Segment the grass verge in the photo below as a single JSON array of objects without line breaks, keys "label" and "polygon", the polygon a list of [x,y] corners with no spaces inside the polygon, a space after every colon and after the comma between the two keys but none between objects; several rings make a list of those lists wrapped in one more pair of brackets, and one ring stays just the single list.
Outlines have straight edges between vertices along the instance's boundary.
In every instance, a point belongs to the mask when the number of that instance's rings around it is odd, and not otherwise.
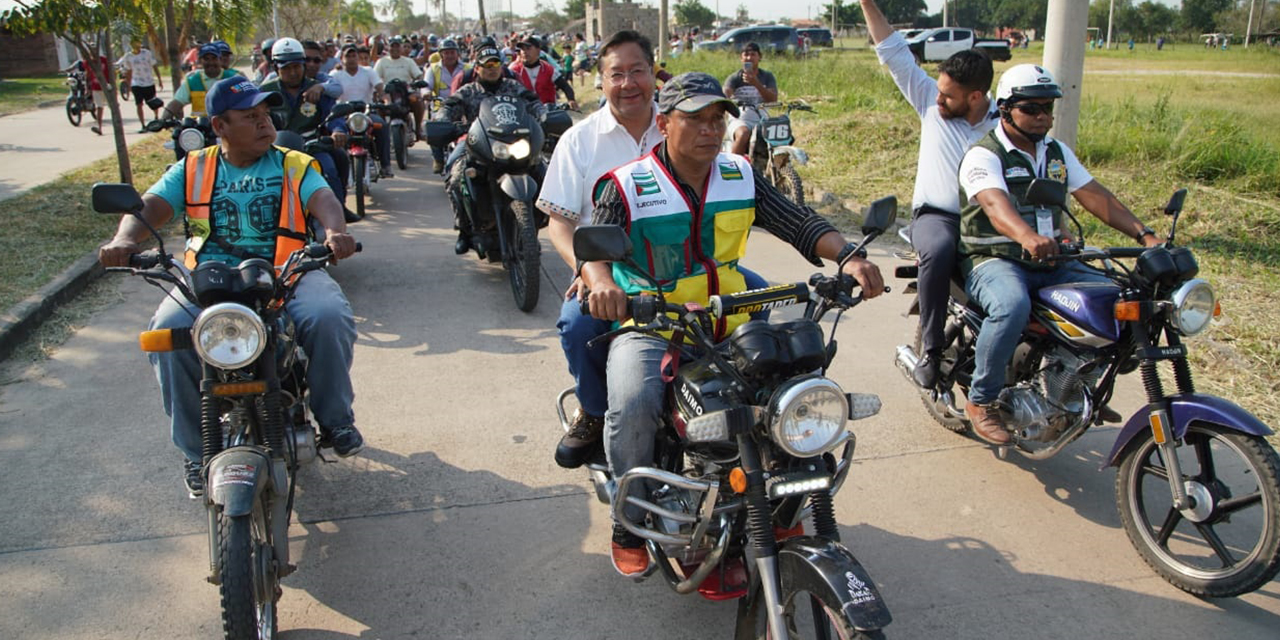
[{"label": "grass verge", "polygon": [[[8,257],[0,265],[0,309],[7,309],[53,279],[75,261],[111,237],[120,217],[94,213],[89,207],[91,187],[95,182],[118,182],[118,169],[114,154],[5,202],[0,210],[0,254]],[[166,136],[156,135],[131,146],[130,155],[136,184],[146,186],[153,184],[172,160],[172,152],[162,147]]]},{"label": "grass verge", "polygon": [[32,109],[47,101],[60,100],[66,97],[67,93],[64,75],[57,75],[26,78],[6,79],[0,82],[0,117]]}]

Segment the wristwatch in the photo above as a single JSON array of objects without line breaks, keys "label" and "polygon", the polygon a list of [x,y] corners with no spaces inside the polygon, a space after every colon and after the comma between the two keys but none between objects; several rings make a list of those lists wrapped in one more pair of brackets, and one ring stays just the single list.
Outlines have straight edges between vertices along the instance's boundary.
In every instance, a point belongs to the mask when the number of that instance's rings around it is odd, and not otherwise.
[{"label": "wristwatch", "polygon": [[1148,235],[1156,236],[1156,232],[1152,229],[1150,227],[1144,226],[1134,237],[1138,244],[1141,245],[1143,244],[1143,238]]},{"label": "wristwatch", "polygon": [[865,250],[859,251],[857,244],[850,242],[845,245],[836,256],[835,260],[838,264],[843,263],[846,258],[852,253],[857,252],[859,256],[865,259],[866,255]]}]

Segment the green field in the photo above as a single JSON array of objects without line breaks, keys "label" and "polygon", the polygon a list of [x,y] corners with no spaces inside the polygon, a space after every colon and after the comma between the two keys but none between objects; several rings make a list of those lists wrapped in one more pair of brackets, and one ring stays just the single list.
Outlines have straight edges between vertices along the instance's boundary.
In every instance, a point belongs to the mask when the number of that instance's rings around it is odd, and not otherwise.
[{"label": "green field", "polygon": [[6,79],[0,80],[0,116],[7,115],[35,108],[44,102],[64,99],[68,93],[65,83],[65,76],[59,75],[27,78]]},{"label": "green field", "polygon": [[[1222,52],[1184,44],[1157,52],[1153,47],[1087,52],[1077,152],[1087,167],[1150,225],[1166,233],[1170,224],[1157,211],[1177,187],[1190,190],[1177,238],[1197,250],[1202,275],[1215,284],[1225,316],[1191,346],[1201,388],[1238,401],[1272,424],[1280,413],[1280,400],[1274,393],[1280,382],[1280,303],[1274,295],[1280,288],[1280,94],[1280,52],[1259,47]],[[811,163],[799,170],[806,183],[860,204],[892,193],[908,208],[912,195],[919,138],[919,121],[869,49],[824,51],[815,58],[800,60],[769,56],[760,65],[777,75],[783,100],[801,98],[813,104],[817,112],[792,114],[799,145],[810,153]],[[740,66],[734,55],[701,53],[674,58],[667,66],[674,73],[698,69],[723,78]],[[1132,245],[1132,241],[1093,224],[1085,229],[1092,244]],[[1039,47],[1015,51],[1013,61],[996,64],[996,76],[1013,64],[1041,61]],[[841,227],[854,228],[851,217],[834,215]],[[1230,74],[1262,74],[1255,78]]]}]

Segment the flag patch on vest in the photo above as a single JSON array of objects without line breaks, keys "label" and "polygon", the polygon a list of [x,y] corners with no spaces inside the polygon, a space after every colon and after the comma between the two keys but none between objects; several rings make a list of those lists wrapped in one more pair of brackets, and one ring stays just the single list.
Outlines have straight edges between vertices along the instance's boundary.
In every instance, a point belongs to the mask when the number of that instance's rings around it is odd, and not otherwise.
[{"label": "flag patch on vest", "polygon": [[743,174],[736,164],[732,162],[726,162],[722,163],[718,163],[718,165],[721,177],[725,180],[739,180],[743,179]]},{"label": "flag patch on vest", "polygon": [[660,193],[661,189],[656,179],[656,176],[651,172],[646,172],[642,173],[633,173],[631,177],[635,183],[635,190],[637,196],[651,195]]},{"label": "flag patch on vest", "polygon": [[1014,178],[1027,178],[1031,177],[1030,172],[1024,167],[1016,166],[1005,169],[1005,179]]}]

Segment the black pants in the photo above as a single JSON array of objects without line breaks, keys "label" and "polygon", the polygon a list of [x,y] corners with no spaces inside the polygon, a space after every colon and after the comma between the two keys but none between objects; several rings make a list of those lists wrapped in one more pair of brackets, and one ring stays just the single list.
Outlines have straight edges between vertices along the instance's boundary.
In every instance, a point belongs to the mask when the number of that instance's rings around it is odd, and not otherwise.
[{"label": "black pants", "polygon": [[960,216],[927,206],[923,206],[916,210],[911,229],[911,240],[919,259],[918,292],[922,338],[922,357],[926,352],[942,350],[943,342],[951,275],[956,266]]}]

